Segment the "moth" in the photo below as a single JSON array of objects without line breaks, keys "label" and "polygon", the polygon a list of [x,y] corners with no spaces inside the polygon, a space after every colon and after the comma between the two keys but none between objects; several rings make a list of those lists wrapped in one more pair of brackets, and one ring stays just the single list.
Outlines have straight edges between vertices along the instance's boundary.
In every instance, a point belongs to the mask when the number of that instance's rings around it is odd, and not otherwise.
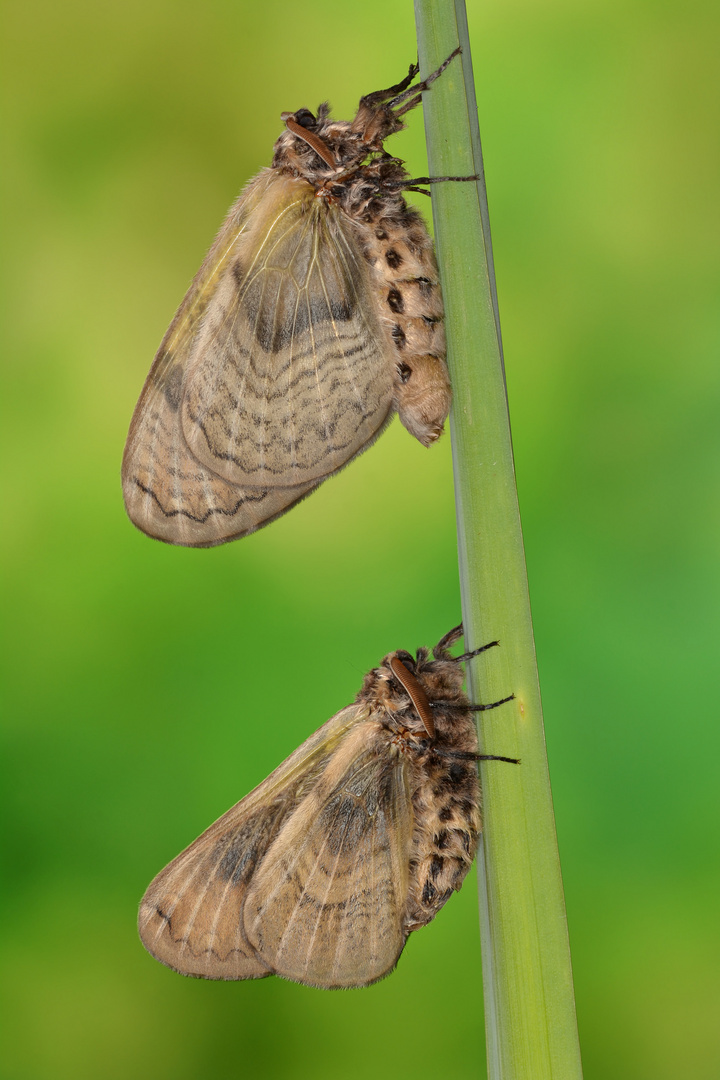
[{"label": "moth", "polygon": [[436,180],[408,177],[402,161],[383,150],[384,139],[405,127],[403,119],[458,51],[435,72],[413,86],[417,64],[398,85],[362,97],[354,121],[332,121],[327,102],[314,114],[305,108],[281,115],[286,128],[275,143],[272,164],[250,181],[231,210],[162,341],[134,412],[123,458],[122,475],[125,504],[132,522],[150,536],[175,544],[208,547],[246,535],[276,519],[369,446],[397,411],[404,426],[426,447],[439,438],[450,407],[451,391],[445,360],[444,312],[432,242],[419,212],[405,203],[402,192]]},{"label": "moth", "polygon": [[415,658],[403,650],[390,653],[365,678],[355,701],[324,724],[265,780],[210,827],[154,879],[140,904],[139,933],[145,948],[159,961],[182,974],[213,979],[238,980],[276,975],[319,988],[363,987],[383,978],[395,967],[409,934],[430,922],[461,884],[474,858],[481,824],[477,760],[518,761],[479,752],[472,712],[504,705],[512,696],[488,705],[471,705],[462,690],[462,662],[499,643],[495,642],[454,658],[448,650],[463,633],[460,625],[444,636],[433,651],[419,649]]}]

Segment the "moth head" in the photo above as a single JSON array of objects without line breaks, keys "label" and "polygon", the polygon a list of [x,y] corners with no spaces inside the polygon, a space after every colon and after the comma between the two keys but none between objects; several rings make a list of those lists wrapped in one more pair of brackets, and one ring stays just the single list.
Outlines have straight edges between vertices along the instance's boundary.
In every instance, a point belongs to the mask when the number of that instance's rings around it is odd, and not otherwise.
[{"label": "moth head", "polygon": [[451,392],[448,374],[444,362],[436,356],[427,355],[410,357],[398,363],[394,394],[396,408],[401,421],[408,431],[427,447],[437,440],[442,433],[451,402]]},{"label": "moth head", "polygon": [[370,702],[373,707],[384,709],[391,713],[407,708],[408,697],[407,678],[415,684],[416,660],[410,653],[404,650],[397,650],[386,655],[379,666],[368,672],[364,678],[363,685],[356,699],[359,702]]},{"label": "moth head", "polygon": [[[292,112],[282,112],[281,117],[287,130],[280,135],[275,144],[272,167],[289,170],[314,185],[319,186],[327,180],[328,176],[341,168],[341,162],[338,156],[336,142],[330,137],[334,128],[339,125],[329,122],[329,105],[326,101],[318,107],[317,116],[304,107]],[[346,123],[342,125],[346,129],[350,126]]]},{"label": "moth head", "polygon": [[[316,172],[322,162],[332,170],[337,170],[339,163],[331,146],[323,136],[323,128],[327,126],[324,122],[320,123],[311,111],[303,107],[295,112],[282,112],[281,117],[289,131],[277,141],[274,160],[274,165],[289,164],[309,180],[314,181]],[[323,117],[327,112],[327,107],[320,106],[319,111]]]}]

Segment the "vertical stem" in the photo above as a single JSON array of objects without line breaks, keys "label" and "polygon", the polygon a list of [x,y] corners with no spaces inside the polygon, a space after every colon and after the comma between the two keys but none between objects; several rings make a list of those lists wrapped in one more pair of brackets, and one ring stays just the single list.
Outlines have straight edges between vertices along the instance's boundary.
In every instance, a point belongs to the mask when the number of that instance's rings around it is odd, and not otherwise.
[{"label": "vertical stem", "polygon": [[415,0],[421,75],[434,70],[460,43],[462,53],[423,97],[430,175],[480,176],[479,182],[435,184],[432,195],[435,231],[445,303],[449,366],[455,395],[451,419],[463,617],[467,649],[498,638],[501,645],[469,663],[469,686],[473,700],[489,702],[514,691],[515,701],[480,716],[481,748],[486,752],[520,757],[520,767],[493,762],[480,763],[484,802],[484,831],[479,855],[480,913],[489,1076],[494,1080],[578,1080],[581,1068],[564,900],[547,763],[519,510],[517,499],[486,196],[464,0]]}]

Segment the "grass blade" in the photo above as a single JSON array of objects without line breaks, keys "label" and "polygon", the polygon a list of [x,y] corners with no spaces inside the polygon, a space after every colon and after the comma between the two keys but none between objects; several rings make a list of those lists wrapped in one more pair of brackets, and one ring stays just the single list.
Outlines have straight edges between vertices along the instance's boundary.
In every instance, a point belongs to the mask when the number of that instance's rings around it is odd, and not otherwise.
[{"label": "grass blade", "polygon": [[514,690],[517,699],[500,709],[480,714],[481,748],[486,752],[520,757],[520,767],[481,762],[485,825],[479,858],[481,929],[489,1077],[493,1080],[575,1080],[582,1076],[563,892],[548,771],[519,511],[517,499],[489,226],[465,8],[462,0],[415,0],[421,75],[434,70],[460,43],[463,51],[423,98],[430,176],[480,174],[478,183],[442,183],[433,187],[433,212],[446,311],[449,363],[455,397],[451,417],[463,617],[468,649],[498,638],[501,645],[469,663],[469,690],[475,701],[493,701]]}]

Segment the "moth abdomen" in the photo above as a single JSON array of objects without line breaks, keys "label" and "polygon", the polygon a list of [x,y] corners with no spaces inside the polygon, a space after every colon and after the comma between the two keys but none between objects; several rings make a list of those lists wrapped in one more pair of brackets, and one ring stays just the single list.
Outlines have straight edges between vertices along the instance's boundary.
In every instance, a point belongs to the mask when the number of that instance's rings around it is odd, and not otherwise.
[{"label": "moth abdomen", "polygon": [[449,820],[458,822],[458,828],[446,828],[433,831],[433,825],[439,825],[439,820],[429,821],[417,843],[416,863],[408,899],[406,918],[415,930],[431,921],[453,892],[459,890],[475,856],[480,826],[479,807],[475,806],[470,816],[457,814],[457,808],[447,808]]},{"label": "moth abdomen", "polygon": [[401,195],[387,192],[384,199],[375,198],[361,208],[352,196],[345,201],[344,209],[355,221],[364,254],[370,266],[375,287],[377,310],[396,358],[396,375],[394,386],[394,405],[404,426],[426,447],[435,441],[442,432],[451,402],[451,390],[445,359],[444,308],[432,242],[422,219],[415,209],[406,205]]}]

